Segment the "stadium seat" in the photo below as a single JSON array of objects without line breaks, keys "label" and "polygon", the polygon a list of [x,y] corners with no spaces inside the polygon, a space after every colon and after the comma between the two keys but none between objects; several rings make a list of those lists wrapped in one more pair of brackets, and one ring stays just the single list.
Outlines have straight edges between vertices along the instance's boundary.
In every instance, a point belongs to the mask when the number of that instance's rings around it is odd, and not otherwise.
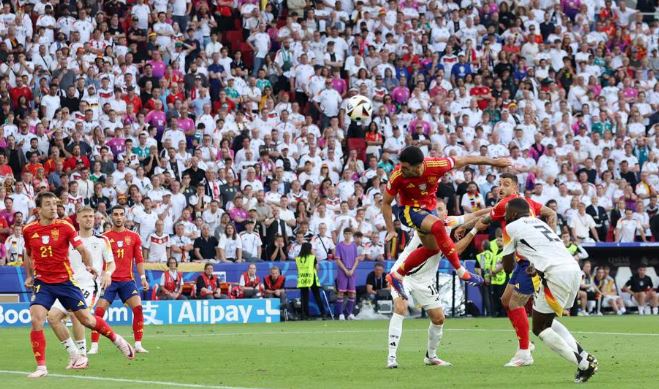
[{"label": "stadium seat", "polygon": [[488,241],[489,239],[489,235],[487,234],[479,234],[474,237],[473,242],[475,248],[478,253],[482,252],[481,248],[484,241]]},{"label": "stadium seat", "polygon": [[242,42],[239,47],[239,49],[242,53],[242,57],[248,69],[251,69],[253,66],[253,51],[251,47],[245,42]]},{"label": "stadium seat", "polygon": [[361,138],[350,138],[347,140],[347,144],[348,150],[353,150],[353,149],[357,151],[357,158],[365,162],[365,158],[366,144],[365,140]]},{"label": "stadium seat", "polygon": [[231,50],[235,52],[236,51],[240,50],[240,46],[243,42],[243,38],[242,31],[229,31],[225,34],[226,36],[227,44],[231,46]]},{"label": "stadium seat", "polygon": [[[619,289],[621,289],[627,281],[631,278],[632,274],[631,269],[626,266],[618,267],[615,278],[615,281]],[[625,306],[630,307],[636,307],[637,305],[635,301],[629,293],[624,292],[620,292],[620,295],[623,299]]]}]

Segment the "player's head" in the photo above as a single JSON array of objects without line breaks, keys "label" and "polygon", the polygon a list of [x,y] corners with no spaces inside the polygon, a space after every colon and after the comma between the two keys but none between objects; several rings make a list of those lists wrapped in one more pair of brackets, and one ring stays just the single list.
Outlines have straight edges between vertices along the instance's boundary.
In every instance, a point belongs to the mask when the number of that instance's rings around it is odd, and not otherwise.
[{"label": "player's head", "polygon": [[91,207],[87,206],[82,206],[77,210],[76,215],[76,219],[80,227],[80,230],[92,230],[94,226],[95,216],[94,211]]},{"label": "player's head", "polygon": [[125,211],[123,207],[118,205],[115,205],[111,210],[111,216],[113,227],[118,228],[120,228],[124,226],[125,220]]},{"label": "player's head", "polygon": [[504,173],[500,175],[499,188],[499,194],[502,199],[513,194],[517,194],[519,191],[518,177],[514,174],[508,173]]},{"label": "player's head", "polygon": [[38,209],[40,219],[45,220],[50,220],[54,219],[58,217],[57,211],[57,207],[59,199],[54,193],[50,192],[41,192],[36,196],[35,204]]},{"label": "player's head", "polygon": [[525,199],[521,198],[514,198],[507,203],[506,206],[505,220],[509,223],[514,221],[522,217],[528,216],[530,215],[530,211],[528,203]]},{"label": "player's head", "polygon": [[420,148],[413,146],[408,146],[401,151],[399,157],[401,167],[401,171],[404,177],[419,177],[422,173],[422,164],[424,160],[424,155]]}]

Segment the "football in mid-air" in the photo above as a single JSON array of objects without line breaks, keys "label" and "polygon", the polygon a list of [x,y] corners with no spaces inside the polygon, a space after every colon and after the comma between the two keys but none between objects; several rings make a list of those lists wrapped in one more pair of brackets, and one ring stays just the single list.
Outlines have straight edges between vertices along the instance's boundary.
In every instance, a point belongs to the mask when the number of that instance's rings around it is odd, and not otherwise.
[{"label": "football in mid-air", "polygon": [[370,99],[362,95],[356,95],[349,98],[346,108],[346,111],[351,120],[355,121],[364,122],[368,120],[371,117],[373,108],[372,103]]}]

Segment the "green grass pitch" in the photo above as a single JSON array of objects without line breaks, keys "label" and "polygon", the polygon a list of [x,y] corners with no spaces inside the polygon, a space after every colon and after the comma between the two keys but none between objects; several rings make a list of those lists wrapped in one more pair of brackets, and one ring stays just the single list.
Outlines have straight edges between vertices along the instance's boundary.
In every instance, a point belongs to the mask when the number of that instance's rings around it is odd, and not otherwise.
[{"label": "green grass pitch", "polygon": [[[474,387],[507,388],[571,387],[575,368],[554,354],[535,337],[535,365],[524,368],[503,368],[516,349],[516,341],[507,319],[448,319],[439,353],[440,357],[453,363],[454,367],[431,367],[423,365],[428,321],[420,319],[405,320],[399,355],[399,368],[389,371],[386,367],[388,321],[336,321],[294,322],[264,325],[187,326],[147,327],[143,343],[150,353],[138,355],[135,361],[126,361],[106,339],[101,339],[101,353],[90,357],[89,370],[66,371],[67,356],[50,329],[46,329],[48,342],[47,357],[50,376],[36,382],[26,379],[23,373],[35,369],[28,338],[29,329],[0,329],[0,386],[4,388],[113,388],[291,388],[391,388]],[[600,370],[587,385],[614,388],[649,388],[658,386],[657,361],[659,357],[659,317],[584,317],[562,319],[583,346],[599,358]],[[132,339],[130,327],[121,327],[117,330],[128,339]]]}]

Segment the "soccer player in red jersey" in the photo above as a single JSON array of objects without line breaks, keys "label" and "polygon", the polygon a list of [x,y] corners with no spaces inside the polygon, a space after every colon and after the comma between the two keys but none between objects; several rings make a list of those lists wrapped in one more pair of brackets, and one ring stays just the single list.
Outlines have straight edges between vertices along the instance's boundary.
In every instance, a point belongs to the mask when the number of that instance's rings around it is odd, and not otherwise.
[{"label": "soccer player in red jersey", "polygon": [[[141,241],[139,234],[125,228],[125,211],[122,206],[118,205],[111,208],[112,230],[103,234],[109,239],[116,265],[116,269],[112,275],[112,282],[97,303],[95,314],[102,317],[109,306],[114,300],[117,294],[123,303],[129,306],[133,313],[133,330],[135,342],[135,351],[139,353],[148,353],[141,343],[144,325],[143,312],[140,295],[133,276],[133,261],[136,265],[141,279],[142,290],[147,290],[149,286],[145,275]],[[92,344],[88,354],[97,354],[99,334],[92,332]]]},{"label": "soccer player in red jersey", "polygon": [[82,292],[72,281],[73,275],[68,257],[69,245],[73,246],[80,254],[85,265],[90,273],[94,274],[89,251],[82,245],[82,241],[71,224],[65,221],[56,219],[58,198],[52,192],[42,192],[35,199],[39,220],[26,225],[23,230],[25,245],[25,253],[24,264],[26,272],[25,286],[34,289],[30,305],[32,328],[30,336],[33,351],[37,364],[36,371],[28,375],[29,379],[47,376],[45,352],[46,342],[43,327],[48,311],[57,299],[68,310],[72,311],[81,324],[102,334],[112,341],[128,359],[134,359],[134,351],[130,344],[112,330],[102,317],[92,315],[89,311]]},{"label": "soccer player in red jersey", "polygon": [[[518,258],[517,263],[511,275],[501,300],[518,338],[519,347],[513,358],[504,366],[509,367],[519,367],[533,364],[533,359],[531,355],[532,347],[529,340],[529,323],[525,308],[526,304],[537,288],[533,279],[527,272],[529,261]],[[490,215],[483,218],[483,224],[489,224],[493,221],[499,222],[503,232],[504,246],[510,240],[506,232],[506,223],[505,218],[506,206],[510,200],[522,197],[519,191],[519,183],[516,175],[511,173],[504,173],[500,175],[499,192],[500,201],[492,209]],[[532,216],[541,216],[546,219],[549,225],[556,231],[556,215],[553,210],[529,198],[523,198],[527,201]],[[467,223],[462,228],[467,231],[473,223]]]},{"label": "soccer player in red jersey", "polygon": [[437,199],[436,194],[441,177],[452,169],[459,169],[468,165],[490,165],[503,168],[511,165],[510,159],[494,159],[477,156],[450,158],[425,158],[420,148],[413,146],[409,146],[402,150],[399,157],[400,163],[391,173],[384,196],[382,209],[387,229],[386,242],[397,236],[393,224],[392,200],[397,199],[397,216],[404,225],[417,231],[424,246],[415,249],[397,270],[387,275],[388,282],[405,300],[407,296],[402,285],[402,278],[411,271],[424,263],[427,259],[441,251],[455,269],[460,278],[474,284],[481,284],[484,280],[479,276],[469,272],[461,265],[455,245],[448,235],[443,222],[437,217],[436,208]]}]

